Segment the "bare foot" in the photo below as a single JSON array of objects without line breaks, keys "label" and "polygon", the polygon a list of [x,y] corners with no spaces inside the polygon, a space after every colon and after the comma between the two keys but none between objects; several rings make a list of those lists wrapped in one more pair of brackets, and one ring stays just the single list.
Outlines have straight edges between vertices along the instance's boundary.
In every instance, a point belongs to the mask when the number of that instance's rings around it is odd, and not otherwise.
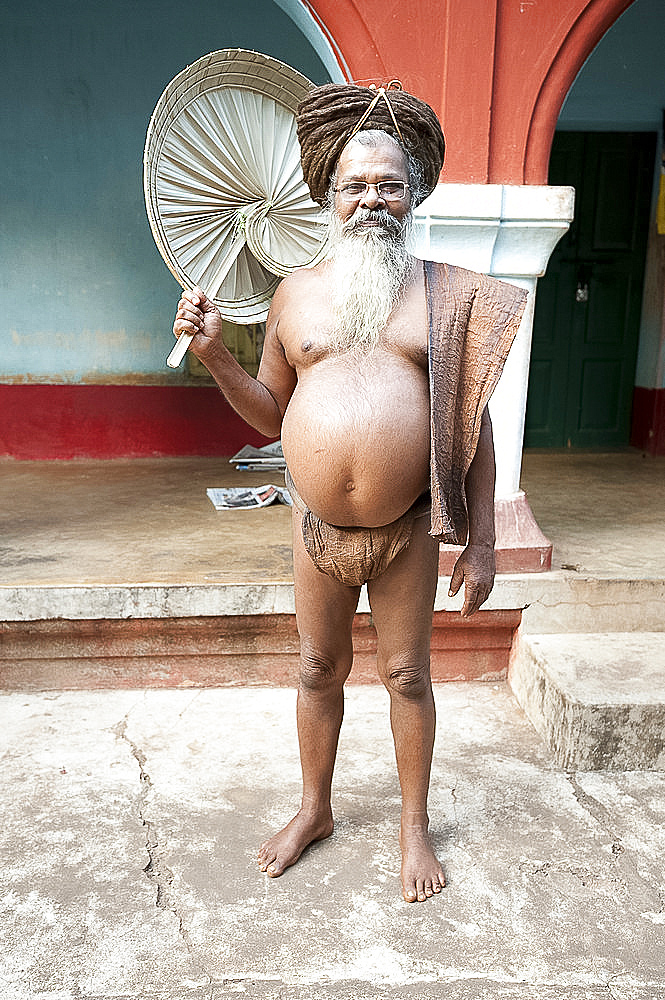
[{"label": "bare foot", "polygon": [[328,811],[325,815],[315,814],[307,814],[301,809],[291,821],[280,831],[261,845],[258,854],[259,868],[271,877],[278,877],[290,866],[297,862],[305,848],[314,842],[325,839],[332,834],[334,825],[332,816]]},{"label": "bare foot", "polygon": [[403,897],[406,902],[424,901],[440,891],[445,885],[445,877],[441,866],[433,850],[426,825],[408,826],[403,824],[400,831],[400,844],[402,852],[402,861],[401,874]]}]

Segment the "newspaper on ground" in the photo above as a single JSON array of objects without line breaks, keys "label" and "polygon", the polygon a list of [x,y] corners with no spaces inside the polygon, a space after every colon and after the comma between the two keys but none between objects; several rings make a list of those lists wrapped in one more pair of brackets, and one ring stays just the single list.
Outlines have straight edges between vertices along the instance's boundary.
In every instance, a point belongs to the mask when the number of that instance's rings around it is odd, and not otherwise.
[{"label": "newspaper on ground", "polygon": [[271,470],[284,471],[286,467],[280,440],[259,448],[247,445],[240,449],[234,456],[229,459],[230,463],[235,465],[237,470],[250,472]]},{"label": "newspaper on ground", "polygon": [[282,503],[290,506],[292,502],[287,489],[271,484],[258,487],[250,487],[208,488],[206,492],[216,510],[247,509],[264,507],[274,503]]}]

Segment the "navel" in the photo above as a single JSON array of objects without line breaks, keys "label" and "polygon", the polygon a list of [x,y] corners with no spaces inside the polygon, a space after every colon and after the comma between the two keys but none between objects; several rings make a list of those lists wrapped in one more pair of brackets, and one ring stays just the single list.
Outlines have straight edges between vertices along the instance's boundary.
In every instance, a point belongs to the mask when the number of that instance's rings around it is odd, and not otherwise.
[{"label": "navel", "polygon": [[356,489],[356,485],[354,481],[352,480],[348,480],[345,485],[345,489],[347,493],[351,493],[352,492]]},{"label": "navel", "polygon": [[312,341],[309,339],[302,343],[302,350],[303,352],[307,352],[311,349],[312,345]]}]

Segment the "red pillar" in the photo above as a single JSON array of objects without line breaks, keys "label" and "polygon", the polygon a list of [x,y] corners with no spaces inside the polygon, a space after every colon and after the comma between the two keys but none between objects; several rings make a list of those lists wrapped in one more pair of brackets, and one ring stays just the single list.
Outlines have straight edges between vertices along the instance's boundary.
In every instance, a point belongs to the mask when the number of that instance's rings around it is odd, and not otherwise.
[{"label": "red pillar", "polygon": [[389,0],[377,7],[376,0],[310,0],[310,4],[338,45],[354,81],[362,83],[399,78],[405,88],[430,103],[441,119],[448,146],[442,181],[452,183],[546,184],[552,136],[563,100],[583,62],[606,31],[633,0],[558,0],[548,3],[530,0]]}]

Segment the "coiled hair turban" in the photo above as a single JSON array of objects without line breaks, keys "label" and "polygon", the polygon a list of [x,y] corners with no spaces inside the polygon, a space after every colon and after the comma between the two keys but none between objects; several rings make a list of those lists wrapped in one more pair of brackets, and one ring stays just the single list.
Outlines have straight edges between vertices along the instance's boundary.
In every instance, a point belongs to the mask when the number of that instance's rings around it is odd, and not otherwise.
[{"label": "coiled hair turban", "polygon": [[314,201],[324,205],[338,159],[344,147],[357,131],[376,129],[384,130],[403,145],[422,167],[424,186],[423,199],[435,189],[444,160],[445,144],[441,126],[435,113],[428,104],[401,89],[393,89],[394,81],[386,87],[378,89],[350,84],[328,84],[312,89],[299,104],[296,115],[297,133],[301,149],[301,160],[304,178]]}]

